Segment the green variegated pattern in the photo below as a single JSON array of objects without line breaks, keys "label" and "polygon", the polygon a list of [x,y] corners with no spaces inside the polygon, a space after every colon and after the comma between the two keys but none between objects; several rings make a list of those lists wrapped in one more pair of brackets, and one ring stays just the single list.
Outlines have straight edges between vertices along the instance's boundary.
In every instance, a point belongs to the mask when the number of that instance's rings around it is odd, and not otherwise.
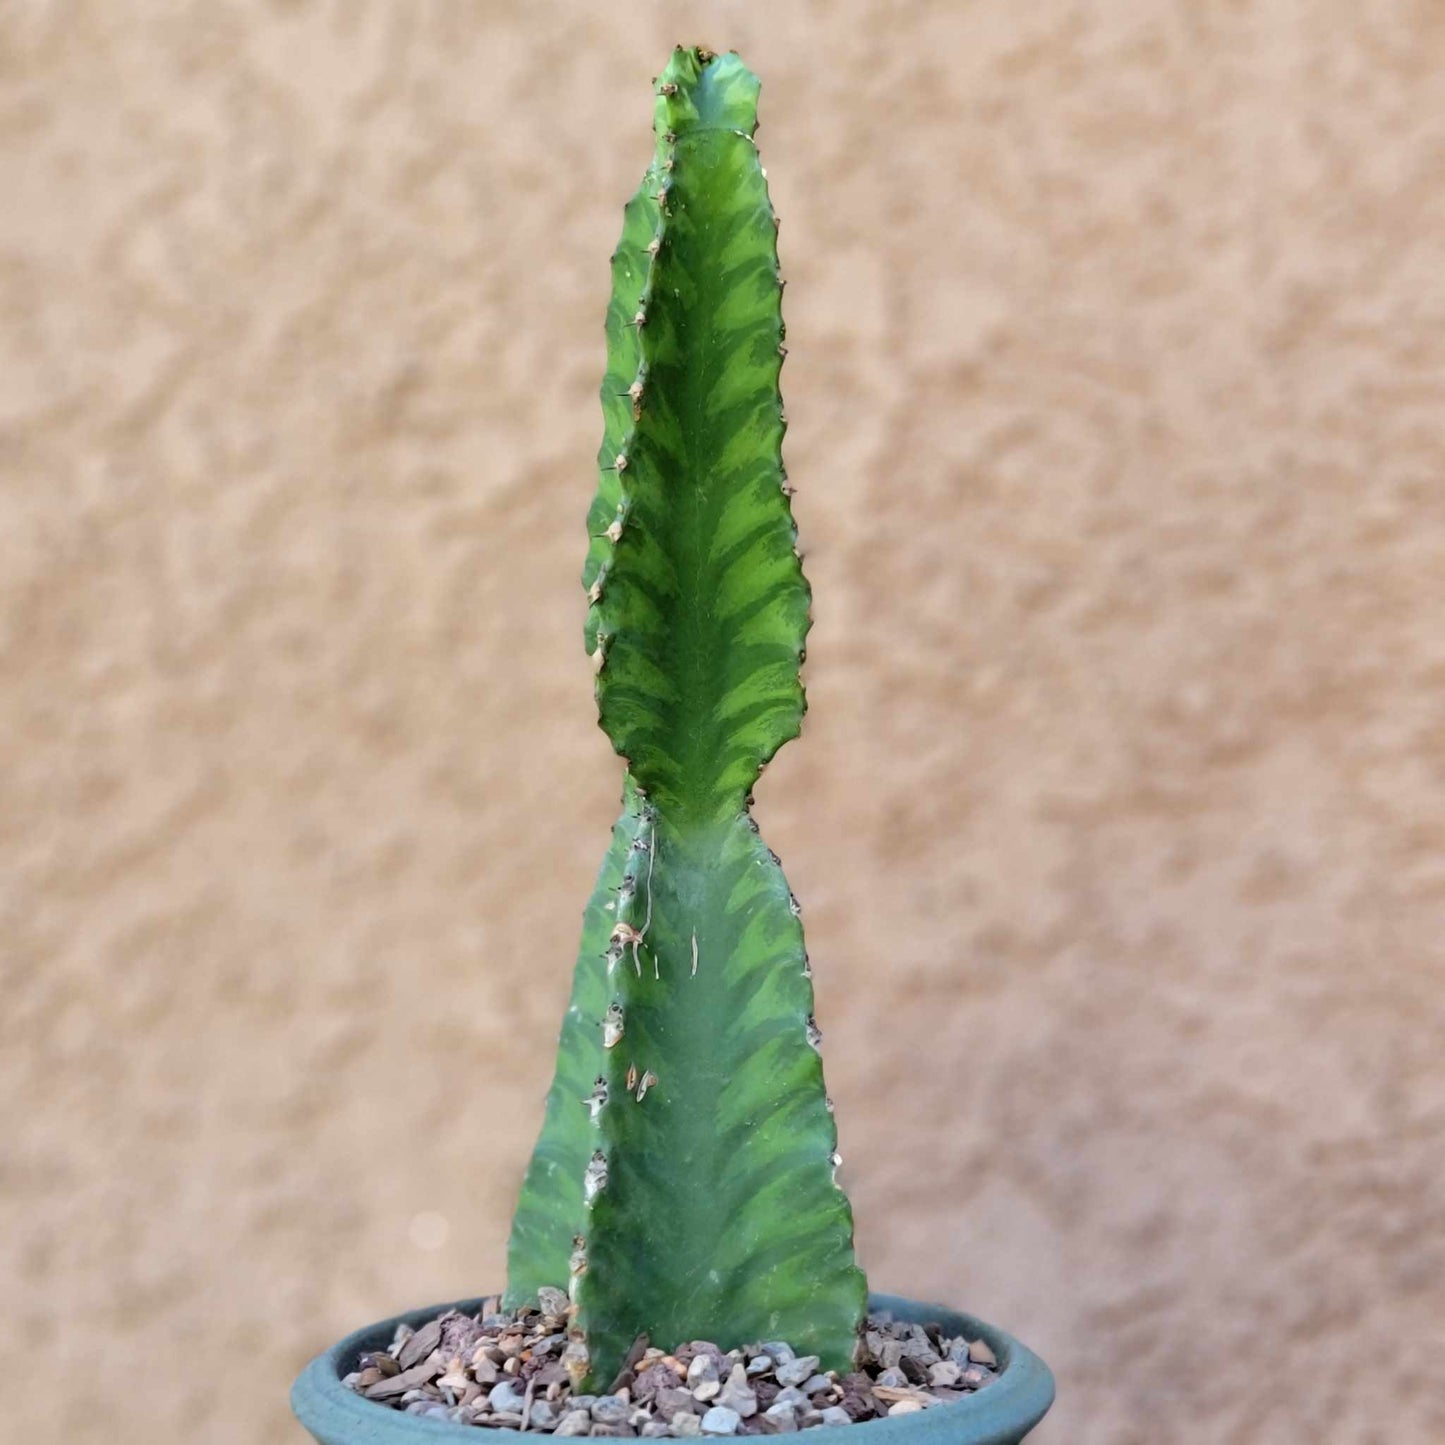
[{"label": "green variegated pattern", "polygon": [[656,819],[650,925],[635,958],[629,946],[613,964],[612,995],[624,1008],[625,1029],[606,1064],[607,1098],[595,1129],[607,1174],[590,1207],[586,1234],[588,1266],[576,1289],[577,1314],[604,1377],[640,1331],[669,1348],[691,1338],[713,1339],[728,1348],[755,1339],[784,1338],[838,1369],[848,1368],[864,1300],[863,1280],[853,1261],[851,1210],[834,1181],[836,1134],[824,1087],[802,929],[781,869],[744,815],[695,826],[676,826],[663,812]]},{"label": "green variegated pattern", "polygon": [[658,101],[656,156],[639,192],[626,208],[623,237],[614,257],[599,489],[589,520],[593,536],[583,580],[593,598],[585,635],[599,670],[597,689],[602,724],[639,784],[659,806],[714,816],[737,808],[765,761],[799,729],[804,706],[798,668],[808,624],[809,593],[795,549],[796,534],[785,494],[781,450],[784,425],[778,387],[783,332],[773,210],[753,140],[757,81],[734,57],[721,57],[699,70],[694,52],[678,52],[659,84],[678,88]]},{"label": "green variegated pattern", "polygon": [[758,84],[736,57],[679,49],[656,86],[656,157],[629,207],[613,268],[599,489],[589,519],[587,647],[593,658],[601,723],[628,764],[626,806],[589,912],[548,1113],[513,1225],[508,1292],[517,1303],[543,1283],[567,1284],[575,1306],[576,1358],[604,1383],[639,1332],[668,1347],[699,1336],[729,1345],[781,1336],[837,1369],[849,1366],[865,1303],[865,1282],[853,1259],[851,1209],[836,1182],[836,1132],[823,1084],[811,982],[796,903],[747,811],[762,765],[799,729],[804,705],[799,673],[809,609],[781,461],[781,313],[773,213],[753,139]]}]

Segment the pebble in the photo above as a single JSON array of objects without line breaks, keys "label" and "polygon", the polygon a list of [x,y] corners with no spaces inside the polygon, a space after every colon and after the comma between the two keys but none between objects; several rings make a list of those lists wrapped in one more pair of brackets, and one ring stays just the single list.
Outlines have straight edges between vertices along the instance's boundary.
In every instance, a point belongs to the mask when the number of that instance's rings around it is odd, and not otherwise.
[{"label": "pebble", "polygon": [[956,1385],[963,1373],[957,1363],[951,1360],[944,1360],[929,1366],[928,1377],[928,1382],[931,1386],[940,1387],[950,1387]]},{"label": "pebble", "polygon": [[996,1355],[986,1342],[981,1339],[968,1344],[968,1357],[972,1362],[993,1367],[997,1364]]},{"label": "pebble", "polygon": [[797,1422],[795,1412],[791,1405],[784,1403],[776,1403],[765,1410],[760,1417],[764,1428],[771,1433],[793,1432],[797,1430]]},{"label": "pebble", "polygon": [[660,1363],[654,1363],[647,1366],[638,1373],[631,1388],[634,1399],[640,1401],[652,1400],[660,1390],[677,1387],[680,1382],[679,1376],[667,1365]]},{"label": "pebble", "polygon": [[644,1438],[658,1438],[669,1437],[672,1433],[671,1427],[666,1421],[651,1420],[644,1424],[639,1431],[640,1436]]},{"label": "pebble", "polygon": [[846,1425],[853,1423],[852,1418],[845,1409],[840,1406],[831,1406],[822,1410],[822,1423],[826,1426]]},{"label": "pebble", "polygon": [[902,1359],[914,1361],[926,1368],[939,1361],[940,1355],[926,1336],[903,1341]]},{"label": "pebble", "polygon": [[592,1421],[588,1410],[570,1410],[561,1420],[553,1433],[560,1436],[584,1436],[590,1433]]},{"label": "pebble", "polygon": [[780,1384],[784,1386],[798,1386],[813,1375],[819,1364],[819,1357],[814,1354],[795,1358],[779,1365],[775,1373]]},{"label": "pebble", "polygon": [[629,1423],[632,1412],[631,1403],[617,1395],[605,1395],[598,1398],[591,1408],[591,1417],[597,1424],[618,1425]]},{"label": "pebble", "polygon": [[721,1387],[717,1400],[719,1405],[733,1410],[744,1420],[756,1414],[758,1406],[756,1394],[748,1387],[745,1368],[739,1364],[734,1366],[725,1385]]},{"label": "pebble", "polygon": [[800,1387],[805,1395],[810,1397],[827,1390],[831,1388],[834,1382],[825,1375],[821,1374],[815,1374],[805,1381]]},{"label": "pebble", "polygon": [[687,1382],[690,1387],[695,1387],[701,1384],[717,1382],[719,1378],[717,1363],[711,1355],[699,1354],[692,1359],[687,1370]]},{"label": "pebble", "polygon": [[759,1351],[769,1356],[779,1365],[789,1362],[796,1358],[795,1351],[786,1342],[776,1341],[763,1342],[758,1347]]},{"label": "pebble", "polygon": [[706,1341],[691,1341],[675,1350],[675,1358],[686,1368],[690,1367],[692,1360],[699,1355],[706,1355],[712,1362],[713,1367],[720,1379],[723,1370],[724,1352],[715,1345]]},{"label": "pebble", "polygon": [[493,1411],[504,1413],[521,1413],[525,1402],[524,1394],[518,1390],[510,1379],[499,1382],[491,1388],[488,1398]]},{"label": "pebble", "polygon": [[680,1412],[693,1413],[692,1406],[696,1403],[693,1395],[683,1387],[669,1387],[657,1390],[654,1400],[655,1409],[659,1415],[666,1419],[670,1419]]},{"label": "pebble", "polygon": [[717,1405],[711,1408],[701,1418],[701,1432],[706,1435],[722,1436],[736,1434],[741,1424],[741,1419],[737,1411],[726,1406]]},{"label": "pebble", "polygon": [[886,1369],[877,1377],[876,1384],[889,1388],[907,1388],[910,1382],[899,1368]]},{"label": "pebble", "polygon": [[428,1383],[440,1373],[440,1365],[424,1362],[396,1375],[380,1379],[366,1388],[365,1393],[368,1399],[381,1401],[404,1396],[409,1390]]},{"label": "pebble", "polygon": [[538,1302],[544,1314],[557,1318],[564,1317],[570,1305],[566,1292],[555,1287],[543,1286],[538,1290]]},{"label": "pebble", "polygon": [[718,1396],[722,1388],[720,1382],[713,1380],[705,1380],[692,1391],[693,1397],[700,1402],[710,1402]]},{"label": "pebble", "polygon": [[890,1417],[922,1411],[924,1407],[921,1402],[914,1400],[899,1400],[891,1404],[888,1408],[888,1413]]},{"label": "pebble", "polygon": [[697,1437],[702,1434],[701,1418],[694,1413],[683,1411],[673,1415],[670,1422],[673,1434],[678,1437]]},{"label": "pebble", "polygon": [[529,1428],[544,1430],[552,1428],[557,1422],[557,1412],[554,1406],[545,1400],[533,1400],[529,1420]]},{"label": "pebble", "polygon": [[761,1354],[756,1356],[747,1363],[745,1374],[749,1377],[753,1377],[765,1374],[773,1370],[776,1362],[770,1355]]},{"label": "pebble", "polygon": [[446,1359],[469,1356],[482,1333],[482,1328],[475,1318],[454,1310],[440,1317],[441,1331],[439,1345]]},{"label": "pebble", "polygon": [[422,1361],[436,1349],[441,1340],[442,1322],[440,1318],[433,1320],[412,1334],[399,1349],[396,1359],[403,1373]]}]

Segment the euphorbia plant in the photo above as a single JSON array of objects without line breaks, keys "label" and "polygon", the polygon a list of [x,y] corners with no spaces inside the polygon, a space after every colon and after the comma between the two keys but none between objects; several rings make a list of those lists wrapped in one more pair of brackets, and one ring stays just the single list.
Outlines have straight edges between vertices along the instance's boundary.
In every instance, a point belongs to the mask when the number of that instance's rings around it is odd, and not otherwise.
[{"label": "euphorbia plant", "polygon": [[320,1445],[404,1445],[459,1425],[572,1435],[751,1435],[870,1420],[876,1441],[954,1439],[963,1445],[1016,1445],[1049,1407],[1054,1388],[1046,1366],[1007,1334],[959,1312],[879,1295],[860,1339],[868,1297],[853,1255],[851,1210],[837,1183],[836,1131],[823,1080],[811,979],[797,904],[750,815],[752,785],[778,748],[798,733],[805,704],[799,677],[810,609],[780,455],[784,424],[778,385],[784,342],[773,216],[753,140],[758,82],[735,57],[679,49],[656,84],[656,156],[627,212],[613,267],[599,488],[589,518],[586,634],[602,725],[626,762],[622,810],[590,904],[546,1116],[512,1225],[507,1295],[416,1311],[358,1330],[312,1361],[293,1387],[293,1408]]},{"label": "euphorbia plant", "polygon": [[588,518],[586,647],[593,661],[600,722],[626,763],[622,810],[589,907],[543,1127],[516,1210],[509,1249],[508,1302],[519,1306],[545,1286],[566,1285],[573,1307],[569,1361],[577,1377],[606,1383],[640,1333],[666,1348],[697,1337],[728,1346],[780,1337],[838,1371],[849,1368],[867,1302],[864,1278],[854,1259],[851,1208],[837,1181],[836,1129],[823,1078],[810,972],[797,902],[750,814],[752,785],[778,748],[798,733],[805,705],[799,674],[810,613],[781,453],[785,424],[778,383],[784,348],[774,215],[754,140],[758,81],[735,56],[679,48],[656,83],[654,159],[626,214],[612,269],[598,490]]}]

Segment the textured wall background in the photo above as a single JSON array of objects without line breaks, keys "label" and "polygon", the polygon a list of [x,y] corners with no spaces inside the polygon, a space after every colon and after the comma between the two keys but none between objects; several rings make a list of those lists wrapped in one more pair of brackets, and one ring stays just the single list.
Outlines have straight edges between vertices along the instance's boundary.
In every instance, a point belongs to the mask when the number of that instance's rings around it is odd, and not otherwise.
[{"label": "textured wall background", "polygon": [[538,1119],[583,903],[613,815],[620,773],[593,721],[578,575],[595,446],[607,256],[648,150],[648,81],[676,39],[738,47],[765,78],[763,131],[788,275],[790,466],[816,600],[809,726],[760,789],[760,817],[805,906],[861,1248],[876,1284],[959,1302],[1021,1333],[1057,1366],[1062,1397],[1040,1445],[1160,1441],[1431,1445],[1445,1438],[1445,16],[1434,0],[1142,0],[683,5],[398,0],[16,3],[0,4],[0,1086],[0,1338],[7,1432],[77,1443],[294,1441],[284,1390],[305,1357],[361,1321],[497,1284],[511,1199]]}]

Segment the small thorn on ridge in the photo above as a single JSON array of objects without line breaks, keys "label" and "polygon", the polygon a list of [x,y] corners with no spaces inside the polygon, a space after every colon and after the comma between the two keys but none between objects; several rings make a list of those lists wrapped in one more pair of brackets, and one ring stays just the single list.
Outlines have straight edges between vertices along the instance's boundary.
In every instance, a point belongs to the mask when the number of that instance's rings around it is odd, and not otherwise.
[{"label": "small thorn on ridge", "polygon": [[605,1049],[611,1049],[621,1040],[624,1030],[624,1012],[621,1004],[614,1001],[608,1007],[603,1020],[603,1040]]},{"label": "small thorn on ridge", "polygon": [[606,1185],[608,1172],[606,1157],[602,1150],[598,1150],[591,1156],[584,1175],[584,1202],[590,1205]]}]

